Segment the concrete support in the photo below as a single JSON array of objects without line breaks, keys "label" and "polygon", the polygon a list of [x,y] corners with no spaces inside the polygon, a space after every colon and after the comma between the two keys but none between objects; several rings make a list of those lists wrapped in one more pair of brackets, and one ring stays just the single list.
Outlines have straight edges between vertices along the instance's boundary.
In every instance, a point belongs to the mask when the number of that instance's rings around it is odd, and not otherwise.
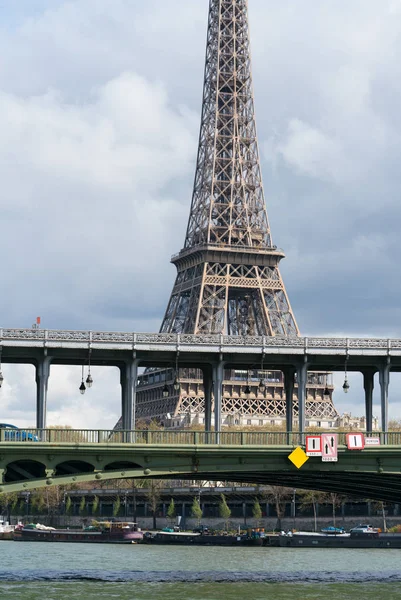
[{"label": "concrete support", "polygon": [[284,384],[286,400],[286,420],[287,440],[287,444],[292,444],[293,420],[293,397],[295,381],[295,368],[288,368],[283,370],[284,380]]},{"label": "concrete support", "polygon": [[363,371],[365,398],[365,404],[366,426],[366,432],[371,435],[373,428],[373,399],[374,379],[375,369],[367,369]]},{"label": "concrete support", "polygon": [[222,391],[224,376],[224,362],[220,361],[218,364],[213,366],[213,380],[214,402],[214,413],[215,435],[215,441],[217,444],[220,443],[220,436],[222,421],[221,417],[222,401]]},{"label": "concrete support", "polygon": [[138,377],[138,370],[139,360],[134,358],[134,360],[120,367],[121,396],[122,404],[122,429],[128,432],[125,441],[130,442],[135,442],[135,433],[131,430],[135,430],[136,420],[136,393]]},{"label": "concrete support", "polygon": [[51,359],[46,356],[36,364],[36,384],[37,388],[36,399],[36,427],[39,429],[46,429],[47,404],[47,399],[48,383],[50,372]]},{"label": "concrete support", "polygon": [[299,419],[300,443],[304,443],[305,422],[305,412],[306,394],[307,394],[306,390],[308,371],[308,365],[306,361],[297,368],[298,393]]},{"label": "concrete support", "polygon": [[212,403],[213,381],[213,370],[211,366],[205,366],[203,369],[203,381],[204,393],[205,415],[205,432],[210,432],[212,428]]},{"label": "concrete support", "polygon": [[381,427],[383,434],[384,439],[384,443],[387,443],[388,421],[388,391],[390,376],[390,361],[388,360],[386,364],[380,367],[379,374],[379,379],[381,390]]}]

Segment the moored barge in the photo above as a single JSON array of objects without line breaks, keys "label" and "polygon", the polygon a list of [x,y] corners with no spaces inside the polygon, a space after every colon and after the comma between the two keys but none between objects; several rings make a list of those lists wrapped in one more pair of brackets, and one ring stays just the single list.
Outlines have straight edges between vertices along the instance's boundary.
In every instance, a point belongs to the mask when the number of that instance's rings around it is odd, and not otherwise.
[{"label": "moored barge", "polygon": [[143,532],[138,528],[136,523],[124,522],[101,522],[96,525],[77,530],[71,529],[57,529],[35,525],[27,525],[15,528],[13,537],[14,541],[45,542],[106,543],[123,544],[139,543],[143,540]]},{"label": "moored barge", "polygon": [[332,534],[301,532],[297,532],[272,536],[268,536],[267,545],[274,546],[298,548],[315,548],[319,547],[326,548],[401,548],[401,533],[384,533],[377,531],[371,531],[365,530],[339,534]]}]

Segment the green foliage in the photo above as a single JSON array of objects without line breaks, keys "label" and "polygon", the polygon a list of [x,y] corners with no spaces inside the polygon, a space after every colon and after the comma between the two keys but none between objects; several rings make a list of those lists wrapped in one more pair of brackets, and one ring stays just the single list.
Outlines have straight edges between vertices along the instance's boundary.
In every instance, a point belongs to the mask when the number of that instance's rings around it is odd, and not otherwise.
[{"label": "green foliage", "polygon": [[11,492],[13,493],[1,493],[0,496],[0,507],[3,509],[8,508],[12,511],[18,503],[18,496],[16,492]]},{"label": "green foliage", "polygon": [[85,496],[82,496],[79,506],[79,515],[82,516],[86,516],[87,512],[86,504],[86,500]]},{"label": "green foliage", "polygon": [[261,520],[262,516],[262,510],[260,505],[256,497],[253,506],[252,513],[255,520],[256,520],[258,524],[259,526],[259,521]]},{"label": "green foliage", "polygon": [[176,516],[176,511],[174,501],[172,497],[167,511],[167,518],[171,521],[173,522]]},{"label": "green foliage", "polygon": [[229,520],[231,515],[231,511],[227,504],[224,494],[220,494],[219,510],[219,514],[221,518],[225,521],[226,529],[227,531]]},{"label": "green foliage", "polygon": [[116,517],[119,515],[121,504],[120,496],[117,496],[117,497],[114,503],[113,504],[113,516]]},{"label": "green foliage", "polygon": [[99,497],[95,495],[92,504],[92,514],[96,516],[98,514],[99,510]]},{"label": "green foliage", "polygon": [[31,501],[31,505],[32,513],[35,514],[40,515],[44,513],[45,511],[46,504],[44,496],[42,492],[38,490],[33,495]]},{"label": "green foliage", "polygon": [[66,515],[71,515],[72,511],[72,504],[71,497],[69,496],[66,497],[65,507],[65,511]]},{"label": "green foliage", "polygon": [[195,497],[192,504],[191,511],[191,516],[196,519],[197,519],[198,525],[199,527],[203,514],[203,512],[201,507],[199,501],[198,497]]}]

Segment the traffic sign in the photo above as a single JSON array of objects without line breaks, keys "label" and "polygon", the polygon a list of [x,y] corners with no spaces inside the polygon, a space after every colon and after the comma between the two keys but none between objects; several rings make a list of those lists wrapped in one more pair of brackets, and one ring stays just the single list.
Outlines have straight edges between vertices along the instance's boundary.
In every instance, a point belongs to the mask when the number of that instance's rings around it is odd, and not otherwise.
[{"label": "traffic sign", "polygon": [[375,446],[380,445],[380,438],[378,437],[365,437],[365,446]]},{"label": "traffic sign", "polygon": [[310,435],[306,436],[306,455],[309,456],[321,456],[322,454],[321,437],[320,435]]},{"label": "traffic sign", "polygon": [[322,462],[337,462],[338,460],[337,446],[338,446],[338,434],[321,434],[322,456]]},{"label": "traffic sign", "polygon": [[293,450],[288,457],[289,459],[298,469],[302,467],[303,465],[309,458],[301,447],[298,447]]},{"label": "traffic sign", "polygon": [[359,432],[355,433],[347,433],[346,436],[346,440],[347,446],[349,450],[360,450],[364,449],[365,445],[365,441],[364,434],[362,433]]}]

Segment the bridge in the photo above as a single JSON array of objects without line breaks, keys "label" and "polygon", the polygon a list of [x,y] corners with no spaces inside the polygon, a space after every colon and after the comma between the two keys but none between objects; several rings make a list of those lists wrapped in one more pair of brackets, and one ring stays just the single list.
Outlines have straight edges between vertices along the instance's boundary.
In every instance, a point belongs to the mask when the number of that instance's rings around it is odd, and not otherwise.
[{"label": "bridge", "polygon": [[381,430],[388,431],[388,393],[391,371],[401,371],[401,339],[300,337],[294,336],[244,336],[185,334],[160,334],[52,330],[30,329],[4,329],[0,330],[0,373],[2,363],[24,363],[34,365],[36,370],[37,401],[36,424],[38,429],[46,429],[47,389],[51,365],[84,365],[115,366],[120,368],[122,425],[125,430],[135,430],[136,391],[139,367],[173,367],[179,355],[179,366],[197,368],[203,371],[206,413],[206,430],[212,430],[211,413],[212,395],[214,399],[214,430],[221,431],[221,416],[222,388],[224,369],[250,369],[263,364],[265,369],[280,370],[284,373],[285,390],[287,401],[287,431],[293,433],[292,404],[295,376],[297,376],[299,409],[299,430],[305,431],[305,402],[308,371],[360,371],[363,375],[365,398],[367,431],[372,432],[373,416],[373,390],[375,373],[379,373],[381,396]]},{"label": "bridge", "polygon": [[[239,432],[166,431],[62,430],[34,430],[12,431],[2,429],[0,441],[0,492],[25,491],[35,488],[106,479],[134,478],[141,479],[152,478],[224,481],[286,486],[340,493],[395,503],[401,501],[401,432],[389,432],[380,436],[388,441],[386,445],[366,448],[362,451],[349,451],[345,445],[345,434],[339,433],[338,462],[327,463],[313,456],[298,470],[287,457],[302,440],[302,434],[285,432]],[[286,443],[289,434],[292,438],[290,445]]]}]

